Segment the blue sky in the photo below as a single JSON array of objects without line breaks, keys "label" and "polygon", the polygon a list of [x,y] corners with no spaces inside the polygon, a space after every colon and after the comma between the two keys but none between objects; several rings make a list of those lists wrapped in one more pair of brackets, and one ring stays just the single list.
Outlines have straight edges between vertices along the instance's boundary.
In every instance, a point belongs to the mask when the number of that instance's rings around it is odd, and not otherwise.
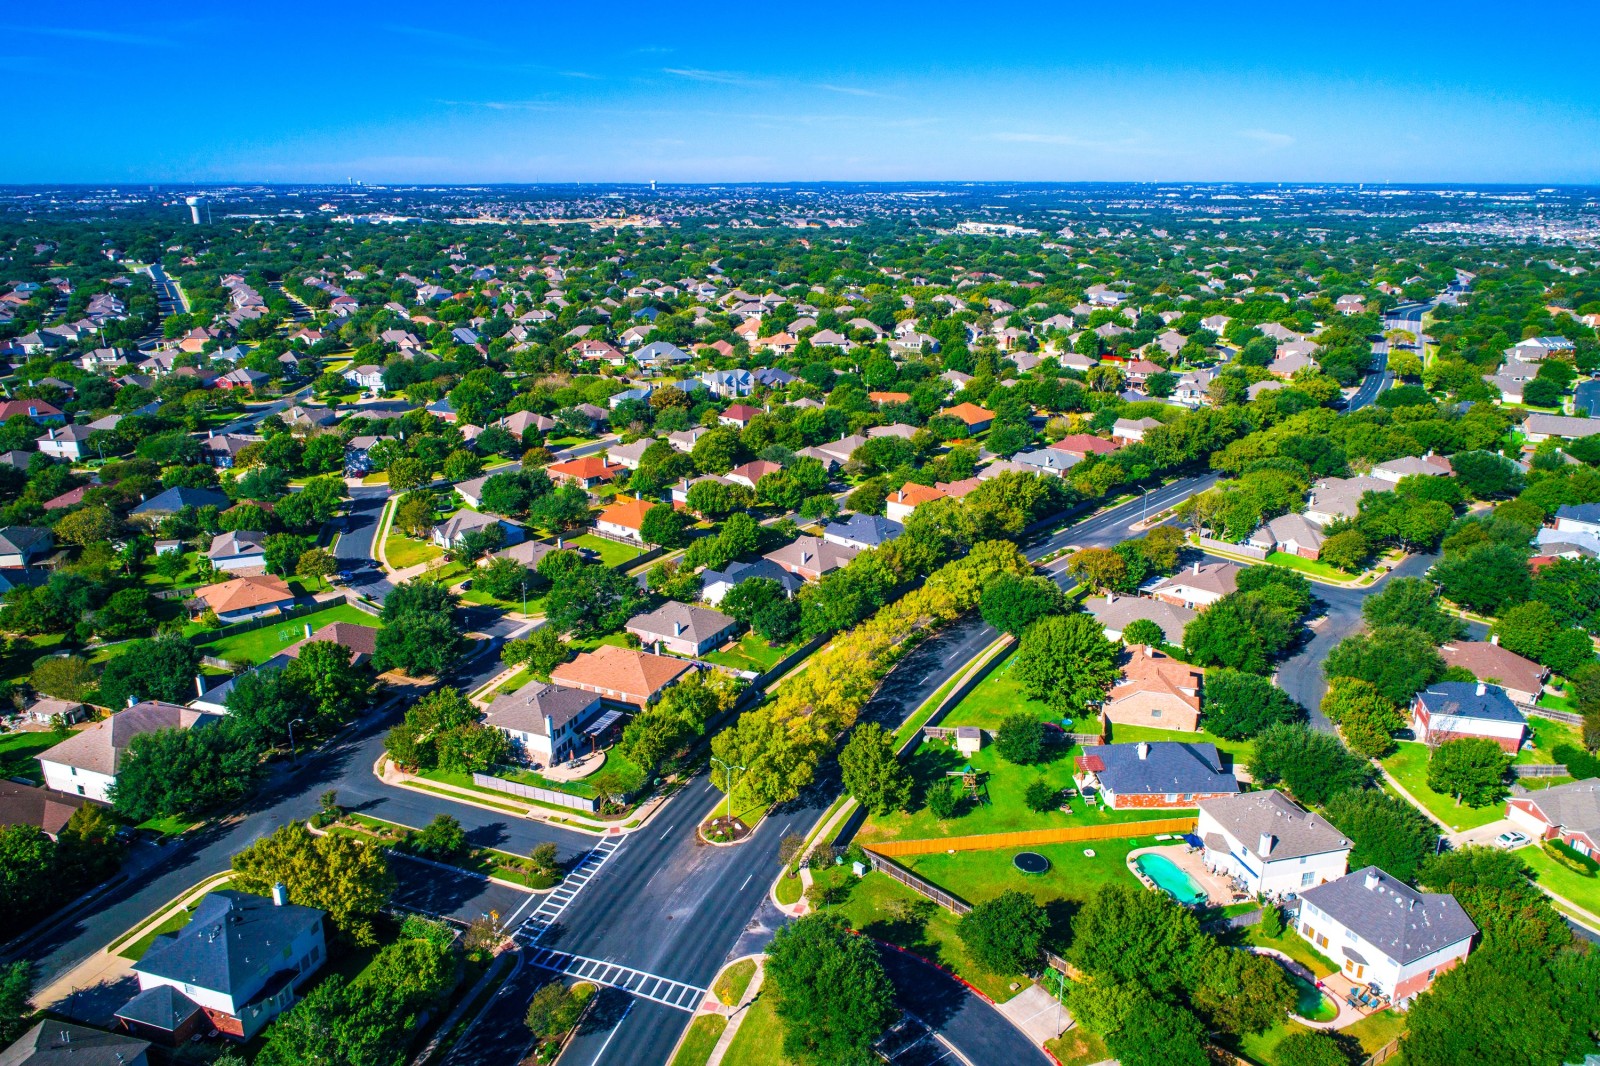
[{"label": "blue sky", "polygon": [[13,118],[10,150],[0,156],[0,182],[411,181],[1195,180],[1600,182],[1600,80],[1590,76],[1600,4],[1292,4],[1102,3],[606,4],[383,2],[222,4],[77,1],[18,7],[0,40],[0,65]]}]

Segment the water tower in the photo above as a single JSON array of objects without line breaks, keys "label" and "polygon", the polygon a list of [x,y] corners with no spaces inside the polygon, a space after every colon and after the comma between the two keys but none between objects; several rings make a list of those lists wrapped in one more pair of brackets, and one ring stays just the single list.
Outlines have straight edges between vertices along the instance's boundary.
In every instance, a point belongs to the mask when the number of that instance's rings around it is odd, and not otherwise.
[{"label": "water tower", "polygon": [[192,223],[197,225],[201,223],[200,207],[205,201],[204,196],[187,196],[184,201],[191,211],[191,217]]}]

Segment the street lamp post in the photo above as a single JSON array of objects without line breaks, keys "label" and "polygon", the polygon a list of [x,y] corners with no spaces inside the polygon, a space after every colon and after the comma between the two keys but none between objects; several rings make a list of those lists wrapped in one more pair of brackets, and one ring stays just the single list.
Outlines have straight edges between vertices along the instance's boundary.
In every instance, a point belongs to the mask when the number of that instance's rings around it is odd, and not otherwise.
[{"label": "street lamp post", "polygon": [[734,783],[733,771],[745,772],[748,768],[743,766],[733,766],[715,757],[711,757],[709,761],[722,767],[725,775],[725,781],[728,786],[726,793],[726,817],[731,820],[731,799]]},{"label": "street lamp post", "polygon": [[1151,489],[1149,485],[1144,489],[1143,497],[1141,523],[1142,526],[1148,520],[1148,496]]},{"label": "street lamp post", "polygon": [[293,765],[298,766],[298,761],[296,747],[294,737],[294,726],[297,724],[305,724],[303,718],[296,718],[288,723],[288,732],[291,745],[291,759]]},{"label": "street lamp post", "polygon": [[524,578],[522,585],[522,612],[525,617],[527,615],[526,590],[526,582]]}]

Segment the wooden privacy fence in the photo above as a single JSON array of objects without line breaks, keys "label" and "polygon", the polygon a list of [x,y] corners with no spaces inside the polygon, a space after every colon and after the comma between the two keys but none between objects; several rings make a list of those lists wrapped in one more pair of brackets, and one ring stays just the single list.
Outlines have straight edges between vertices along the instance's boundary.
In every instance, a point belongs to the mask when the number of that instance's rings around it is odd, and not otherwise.
[{"label": "wooden privacy fence", "polygon": [[881,872],[957,915],[964,915],[972,910],[971,905],[961,898],[947,891],[930,881],[914,873],[890,859],[870,849],[865,849],[871,869]]},{"label": "wooden privacy fence", "polygon": [[1518,708],[1527,714],[1571,725],[1582,725],[1584,720],[1581,714],[1562,711],[1525,704],[1517,704]]},{"label": "wooden privacy fence", "polygon": [[1111,824],[954,837],[878,842],[866,845],[869,851],[888,857],[958,851],[998,850],[1009,848],[1115,839],[1162,834],[1181,834],[1193,831],[1197,824],[1197,817],[1170,818]]}]

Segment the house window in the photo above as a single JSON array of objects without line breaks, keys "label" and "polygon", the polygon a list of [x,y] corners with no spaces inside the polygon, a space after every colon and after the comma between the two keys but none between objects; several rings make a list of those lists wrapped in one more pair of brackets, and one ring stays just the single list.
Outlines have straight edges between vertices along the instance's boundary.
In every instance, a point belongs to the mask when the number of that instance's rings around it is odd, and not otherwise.
[{"label": "house window", "polygon": [[1426,975],[1427,981],[1432,982],[1435,976],[1436,972],[1436,968],[1430,968]]},{"label": "house window", "polygon": [[1152,710],[1151,715],[1152,719],[1162,718],[1162,710],[1158,708]]},{"label": "house window", "polygon": [[1311,886],[1314,882],[1315,874],[1311,871],[1306,871],[1302,876],[1300,884],[1302,888]]},{"label": "house window", "polygon": [[1314,937],[1314,941],[1319,947],[1326,948],[1329,946],[1329,941],[1327,937],[1319,934]]},{"label": "house window", "polygon": [[1165,802],[1169,803],[1173,803],[1177,801],[1178,795],[1174,793],[1165,794]]}]

